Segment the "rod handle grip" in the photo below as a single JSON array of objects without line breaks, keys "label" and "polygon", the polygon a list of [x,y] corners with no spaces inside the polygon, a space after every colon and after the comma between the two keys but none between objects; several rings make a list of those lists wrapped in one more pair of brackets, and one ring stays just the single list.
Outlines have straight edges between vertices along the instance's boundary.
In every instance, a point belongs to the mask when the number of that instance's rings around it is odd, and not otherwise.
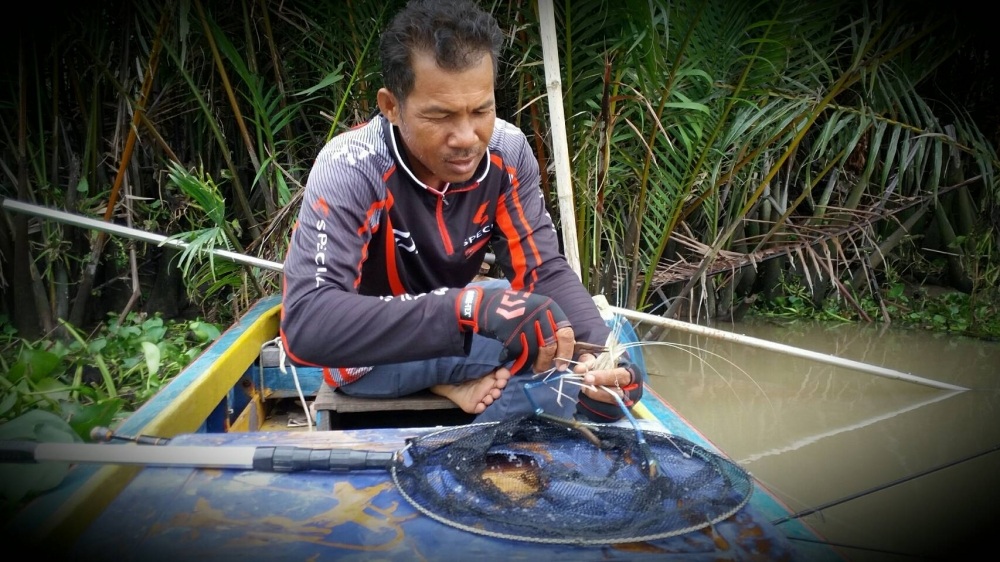
[{"label": "rod handle grip", "polygon": [[366,469],[384,469],[392,464],[394,453],[340,449],[317,449],[306,447],[274,446],[276,447],[257,447],[254,452],[253,461],[253,469],[271,472],[289,472],[312,471],[341,472]]},{"label": "rod handle grip", "polygon": [[38,446],[38,442],[22,440],[16,440],[12,441],[0,441],[0,463],[18,463],[23,464],[36,463],[35,452]]}]

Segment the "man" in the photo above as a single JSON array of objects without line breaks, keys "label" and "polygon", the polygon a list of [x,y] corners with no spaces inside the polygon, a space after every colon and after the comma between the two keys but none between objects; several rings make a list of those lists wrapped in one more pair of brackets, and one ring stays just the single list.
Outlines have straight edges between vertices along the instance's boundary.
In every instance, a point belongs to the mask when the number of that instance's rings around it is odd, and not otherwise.
[{"label": "man", "polygon": [[[494,91],[502,33],[493,17],[468,0],[411,1],[394,19],[380,39],[384,87],[376,94],[380,112],[366,124],[333,138],[320,152],[308,177],[304,198],[285,262],[281,334],[288,356],[298,363],[323,367],[326,382],[349,395],[390,398],[429,388],[485,422],[533,412],[537,406],[550,414],[610,422],[624,415],[611,391],[631,406],[642,396],[642,373],[625,358],[616,368],[586,372],[584,390],[566,383],[570,396],[561,398],[554,388],[523,388],[537,381],[531,374],[566,370],[572,360],[577,372],[585,372],[593,353],[573,354],[578,342],[605,345],[610,332],[592,299],[559,251],[556,233],[539,189],[539,169],[521,130],[496,117]],[[490,246],[507,281],[471,284]]]}]

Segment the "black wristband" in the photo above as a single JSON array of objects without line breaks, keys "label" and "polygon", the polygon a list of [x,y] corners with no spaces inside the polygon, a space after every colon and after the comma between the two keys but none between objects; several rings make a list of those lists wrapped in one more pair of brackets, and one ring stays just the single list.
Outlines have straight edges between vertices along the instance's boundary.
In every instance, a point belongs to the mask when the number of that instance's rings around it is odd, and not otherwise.
[{"label": "black wristband", "polygon": [[474,332],[478,331],[478,317],[479,304],[483,295],[482,289],[477,287],[470,287],[460,292],[456,304],[456,310],[458,318],[459,329],[463,332]]}]

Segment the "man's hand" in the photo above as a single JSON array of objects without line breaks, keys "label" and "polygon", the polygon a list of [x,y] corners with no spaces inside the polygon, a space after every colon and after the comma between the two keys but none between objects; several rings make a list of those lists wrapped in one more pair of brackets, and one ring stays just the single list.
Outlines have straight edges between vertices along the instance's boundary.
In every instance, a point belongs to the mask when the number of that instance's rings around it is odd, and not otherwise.
[{"label": "man's hand", "polygon": [[586,386],[581,387],[576,408],[577,414],[595,422],[612,422],[622,418],[624,413],[616,400],[609,392],[616,394],[629,409],[642,398],[644,375],[639,367],[630,361],[626,352],[619,358],[615,367],[609,368],[595,368],[595,365],[601,363],[593,354],[583,353],[578,360],[583,364],[578,364],[573,370],[579,374],[584,374],[583,382]]},{"label": "man's hand", "polygon": [[566,369],[573,352],[574,334],[569,322],[562,310],[551,298],[537,294],[500,288],[470,286],[459,293],[456,303],[460,329],[464,331],[470,330],[503,343],[504,349],[500,357],[501,362],[514,358],[510,371],[516,374],[526,365],[531,364],[535,372],[543,372],[555,366],[560,369]]}]

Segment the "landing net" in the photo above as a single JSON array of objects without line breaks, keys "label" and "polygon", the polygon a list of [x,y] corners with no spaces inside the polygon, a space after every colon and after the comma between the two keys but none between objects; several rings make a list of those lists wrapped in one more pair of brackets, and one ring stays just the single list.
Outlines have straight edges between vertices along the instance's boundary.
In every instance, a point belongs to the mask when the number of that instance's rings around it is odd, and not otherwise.
[{"label": "landing net", "polygon": [[736,463],[683,438],[663,433],[643,431],[648,450],[637,446],[636,430],[613,425],[585,425],[600,442],[599,447],[582,430],[541,417],[529,416],[506,421],[450,428],[410,440],[390,471],[398,489],[407,500],[424,514],[448,525],[474,533],[513,540],[558,544],[608,544],[662,539],[699,529],[731,517],[748,502],[754,487],[750,475]]}]

